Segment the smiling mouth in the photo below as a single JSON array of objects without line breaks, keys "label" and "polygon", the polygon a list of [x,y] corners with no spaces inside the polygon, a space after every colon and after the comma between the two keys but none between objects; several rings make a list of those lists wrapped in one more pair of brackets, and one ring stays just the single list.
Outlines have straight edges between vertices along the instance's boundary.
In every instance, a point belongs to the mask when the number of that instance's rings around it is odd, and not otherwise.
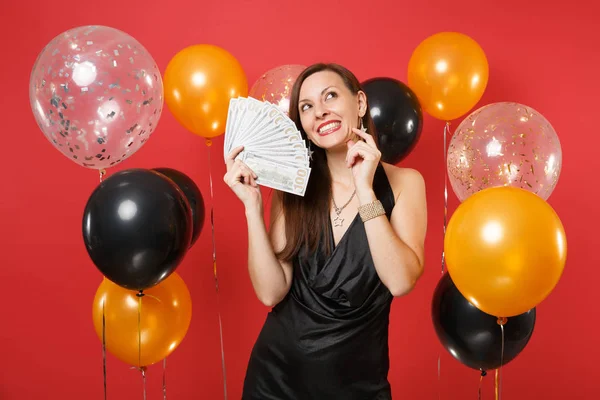
[{"label": "smiling mouth", "polygon": [[334,121],[322,126],[317,130],[318,134],[323,135],[325,135],[333,132],[339,129],[342,123],[338,121]]}]

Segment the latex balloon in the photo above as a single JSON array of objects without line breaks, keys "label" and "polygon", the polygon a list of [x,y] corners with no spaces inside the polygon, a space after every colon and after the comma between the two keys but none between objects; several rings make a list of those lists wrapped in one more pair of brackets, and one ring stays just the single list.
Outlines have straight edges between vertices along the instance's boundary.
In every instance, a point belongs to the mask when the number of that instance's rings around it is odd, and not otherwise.
[{"label": "latex balloon", "polygon": [[446,273],[437,284],[433,297],[432,306],[432,320],[438,338],[446,350],[457,360],[468,367],[478,370],[487,370],[496,369],[511,362],[522,352],[531,339],[534,329],[536,318],[536,312],[535,308],[515,317],[508,318],[504,325],[504,347],[502,341],[502,330],[497,317],[482,312],[473,305],[461,294],[452,281],[450,275]]},{"label": "latex balloon", "polygon": [[421,135],[423,124],[422,110],[416,95],[408,86],[396,79],[385,77],[368,79],[362,85],[365,92],[370,109],[370,113],[376,128],[376,134],[378,141],[378,146],[382,154],[382,161],[393,164],[397,164],[407,156],[416,145]]},{"label": "latex balloon", "polygon": [[104,279],[97,290],[93,303],[92,317],[96,334],[102,340],[103,323],[102,321],[104,313],[104,334],[107,351],[129,365],[140,367],[146,367],[162,360],[171,354],[181,344],[187,333],[191,322],[192,304],[190,293],[183,279],[175,272],[159,284],[145,291],[143,296],[138,296],[137,292],[128,290]]},{"label": "latex balloon", "polygon": [[142,147],[151,136],[161,116],[163,104],[163,84],[160,71],[151,55],[137,40],[122,31],[107,26],[82,26],[67,31],[57,36],[42,50],[34,64],[30,79],[29,91],[30,103],[35,119],[46,138],[64,155],[78,165],[93,169],[101,169],[113,166],[128,158]]},{"label": "latex balloon", "polygon": [[246,76],[242,67],[236,58],[224,49],[213,45],[203,44],[190,46],[178,52],[169,62],[164,73],[165,99],[168,107],[178,122],[184,127],[195,134],[209,139],[224,134],[230,99],[237,97],[246,97],[248,92],[248,85]]},{"label": "latex balloon", "polygon": [[205,217],[205,206],[203,197],[198,187],[190,177],[183,173],[177,170],[169,168],[155,168],[154,170],[164,175],[175,183],[183,192],[190,205],[192,215],[193,229],[192,237],[190,247],[196,242],[203,228]]},{"label": "latex balloon", "polygon": [[560,279],[566,262],[567,244],[564,228],[560,219],[552,207],[540,197],[526,190],[513,187],[494,187],[477,192],[461,203],[449,220],[444,242],[444,248],[448,272],[459,290],[471,303],[484,312],[499,317],[510,317],[524,313],[541,303],[552,291]]},{"label": "latex balloon", "polygon": [[532,192],[547,200],[557,184],[562,166],[562,151],[559,139],[551,124],[533,108],[517,103],[503,102],[486,105],[474,112],[462,121],[455,131],[449,145],[447,164],[449,179],[454,192],[461,202],[476,192],[486,188],[498,186],[515,186]]},{"label": "latex balloon", "polygon": [[114,174],[106,179],[94,190],[85,207],[82,226],[85,246],[93,262],[103,275],[124,288],[141,290],[154,286],[170,275],[181,262],[189,247],[192,234],[192,220],[190,207],[183,193],[174,182],[157,172],[143,169],[128,169]]},{"label": "latex balloon", "polygon": [[448,121],[458,118],[470,111],[480,100],[488,83],[489,69],[487,58],[483,50],[477,42],[465,34],[454,32],[440,32],[429,37],[422,41],[412,53],[408,66],[408,84],[417,95],[424,110],[432,116],[438,119]]},{"label": "latex balloon", "polygon": [[276,106],[286,114],[289,114],[289,107],[291,91],[296,79],[307,66],[301,65],[284,65],[273,68],[266,72],[259,78],[255,82],[249,92],[249,96],[262,101],[267,101]]}]

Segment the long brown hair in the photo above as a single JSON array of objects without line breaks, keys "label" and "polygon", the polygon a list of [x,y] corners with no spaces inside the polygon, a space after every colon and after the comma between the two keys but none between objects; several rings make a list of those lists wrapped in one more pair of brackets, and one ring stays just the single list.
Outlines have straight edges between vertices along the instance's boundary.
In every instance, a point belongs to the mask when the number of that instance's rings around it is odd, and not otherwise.
[{"label": "long brown hair", "polygon": [[[313,154],[311,164],[311,173],[304,197],[284,192],[279,193],[282,205],[285,222],[286,246],[276,255],[282,260],[291,261],[305,245],[309,252],[316,252],[320,239],[325,238],[325,251],[328,255],[332,250],[328,239],[331,235],[330,212],[332,193],[332,181],[325,150],[312,144]],[[289,117],[293,120],[304,139],[308,144],[308,137],[302,127],[298,110],[300,89],[305,79],[315,73],[323,71],[331,71],[337,73],[342,79],[345,85],[354,95],[363,90],[360,83],[353,73],[341,65],[330,63],[318,63],[308,67],[298,76],[293,86],[290,98]],[[376,141],[374,125],[371,117],[367,98],[367,108],[362,122]]]}]

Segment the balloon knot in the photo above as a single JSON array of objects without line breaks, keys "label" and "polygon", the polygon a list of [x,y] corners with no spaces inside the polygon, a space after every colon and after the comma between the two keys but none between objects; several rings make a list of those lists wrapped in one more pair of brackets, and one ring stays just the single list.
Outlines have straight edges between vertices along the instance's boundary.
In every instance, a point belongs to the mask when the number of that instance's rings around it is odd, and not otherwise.
[{"label": "balloon knot", "polygon": [[507,318],[505,317],[499,317],[497,320],[498,325],[502,325],[501,326],[506,324],[507,320]]},{"label": "balloon knot", "polygon": [[206,139],[206,144],[209,148],[212,144],[212,140],[210,139]]},{"label": "balloon knot", "polygon": [[137,297],[141,297],[145,296],[145,293],[144,295],[143,290],[140,290],[136,295]]},{"label": "balloon knot", "polygon": [[484,377],[488,374],[487,373],[486,371],[482,369],[481,372],[481,376]]}]

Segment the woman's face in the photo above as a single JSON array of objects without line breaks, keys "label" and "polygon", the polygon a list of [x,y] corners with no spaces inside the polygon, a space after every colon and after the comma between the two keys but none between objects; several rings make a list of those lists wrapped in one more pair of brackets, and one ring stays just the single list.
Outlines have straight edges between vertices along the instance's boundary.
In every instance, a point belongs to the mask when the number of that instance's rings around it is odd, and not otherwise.
[{"label": "woman's face", "polygon": [[315,145],[326,149],[330,149],[344,144],[349,140],[357,135],[351,129],[360,127],[359,118],[364,116],[366,108],[366,96],[362,91],[355,95],[348,89],[339,75],[332,71],[322,71],[313,74],[304,80],[300,90],[299,101],[299,113],[302,126],[308,137]]}]

